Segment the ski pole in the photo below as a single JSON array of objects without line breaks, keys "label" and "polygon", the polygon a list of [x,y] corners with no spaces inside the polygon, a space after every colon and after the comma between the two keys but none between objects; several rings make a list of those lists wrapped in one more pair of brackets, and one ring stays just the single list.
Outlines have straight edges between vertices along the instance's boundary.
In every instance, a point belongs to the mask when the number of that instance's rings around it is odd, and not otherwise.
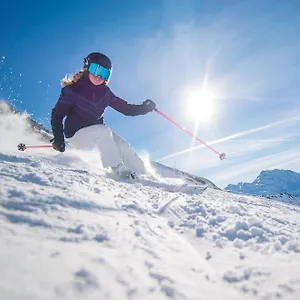
[{"label": "ski pole", "polygon": [[224,153],[220,153],[216,150],[203,141],[199,138],[186,129],[170,118],[162,112],[157,109],[154,110],[161,116],[173,124],[196,140],[204,145],[214,152],[218,155],[220,160],[222,160],[226,158],[226,154]]},{"label": "ski pole", "polygon": [[52,148],[52,145],[47,145],[49,144],[43,145],[30,145],[28,146],[23,143],[21,143],[17,145],[18,150],[23,151],[24,151],[29,148]]}]

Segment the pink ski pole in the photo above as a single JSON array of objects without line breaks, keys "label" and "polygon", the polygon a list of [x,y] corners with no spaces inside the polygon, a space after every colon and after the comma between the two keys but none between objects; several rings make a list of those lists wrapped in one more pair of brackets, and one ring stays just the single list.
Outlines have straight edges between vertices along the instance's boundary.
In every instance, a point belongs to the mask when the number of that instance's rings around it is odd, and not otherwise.
[{"label": "pink ski pole", "polygon": [[218,155],[220,160],[222,160],[226,158],[226,154],[224,153],[220,153],[210,146],[196,136],[186,129],[173,120],[163,113],[157,109],[155,109],[156,112],[167,120],[172,123],[180,129],[189,135],[193,138],[207,147]]},{"label": "pink ski pole", "polygon": [[21,143],[17,145],[18,150],[23,151],[24,151],[29,148],[52,148],[52,145],[47,145],[49,144],[43,145],[32,145],[28,146],[23,143]]}]

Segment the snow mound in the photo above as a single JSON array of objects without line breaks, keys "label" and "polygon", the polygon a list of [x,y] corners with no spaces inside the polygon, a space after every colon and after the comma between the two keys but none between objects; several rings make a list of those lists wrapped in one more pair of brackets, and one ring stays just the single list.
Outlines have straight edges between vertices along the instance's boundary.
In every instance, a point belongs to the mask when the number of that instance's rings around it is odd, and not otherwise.
[{"label": "snow mound", "polygon": [[179,235],[175,234],[164,218],[160,217],[151,206],[159,199],[175,195],[162,189],[133,183],[116,181],[104,172],[94,173],[41,159],[35,160],[25,155],[19,156],[0,154],[0,164],[2,179],[2,186],[0,194],[0,226],[1,236],[0,265],[3,276],[0,285],[0,293],[3,299],[40,299],[45,298],[66,299],[79,299],[83,297],[91,299],[166,299],[170,297],[176,299],[184,298],[196,299],[200,293],[207,299],[220,297],[215,285],[223,290],[224,299],[238,299],[236,292],[208,269],[206,261],[188,247],[188,242]]},{"label": "snow mound", "polygon": [[[70,163],[62,164],[63,159],[57,162],[53,159],[28,156],[23,152],[18,156],[1,153],[0,158],[1,181],[0,200],[0,229],[1,233],[0,266],[3,277],[0,284],[0,293],[4,299],[80,299],[84,297],[90,299],[247,299],[270,299],[280,294],[282,299],[296,299],[300,294],[300,268],[299,207],[269,200],[237,195],[208,188],[201,196],[170,192],[160,183],[144,184],[116,178],[103,170],[91,170],[73,167]],[[282,270],[287,270],[283,277]]]}]

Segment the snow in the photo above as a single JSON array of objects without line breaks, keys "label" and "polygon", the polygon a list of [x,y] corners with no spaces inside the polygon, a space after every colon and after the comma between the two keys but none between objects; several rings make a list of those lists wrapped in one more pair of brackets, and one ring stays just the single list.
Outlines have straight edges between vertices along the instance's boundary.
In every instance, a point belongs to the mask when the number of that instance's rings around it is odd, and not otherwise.
[{"label": "snow", "polygon": [[198,193],[194,188],[177,192],[176,187],[185,179],[156,177],[143,178],[136,182],[120,178],[101,168],[94,153],[81,153],[70,150],[62,154],[50,149],[38,149],[22,152],[15,149],[18,142],[41,143],[37,135],[28,131],[24,116],[0,115],[0,173],[1,177],[0,194],[0,299],[86,299],[273,299],[300,299],[300,207],[291,203],[283,203],[269,199],[234,194],[229,192],[208,188]]},{"label": "snow", "polygon": [[300,173],[295,172],[288,170],[283,170],[276,169],[272,170],[268,170],[262,171],[256,179],[251,183],[240,183],[236,185],[230,184],[224,189],[232,192],[238,193],[261,196],[279,196],[283,193],[287,193],[291,194],[296,197],[300,195],[300,189],[299,185],[300,179]]}]

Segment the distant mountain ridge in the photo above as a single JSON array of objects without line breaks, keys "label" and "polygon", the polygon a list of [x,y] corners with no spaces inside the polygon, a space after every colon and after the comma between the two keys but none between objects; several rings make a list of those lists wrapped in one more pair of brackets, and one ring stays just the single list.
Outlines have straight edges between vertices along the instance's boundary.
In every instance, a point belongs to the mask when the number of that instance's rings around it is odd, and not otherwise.
[{"label": "distant mountain ridge", "polygon": [[235,184],[229,184],[224,190],[239,194],[244,194],[258,196],[273,197],[284,196],[282,195],[288,196],[289,200],[292,197],[300,197],[300,173],[289,170],[277,169],[272,170],[268,170],[262,171],[256,179],[252,183],[242,182]]}]

